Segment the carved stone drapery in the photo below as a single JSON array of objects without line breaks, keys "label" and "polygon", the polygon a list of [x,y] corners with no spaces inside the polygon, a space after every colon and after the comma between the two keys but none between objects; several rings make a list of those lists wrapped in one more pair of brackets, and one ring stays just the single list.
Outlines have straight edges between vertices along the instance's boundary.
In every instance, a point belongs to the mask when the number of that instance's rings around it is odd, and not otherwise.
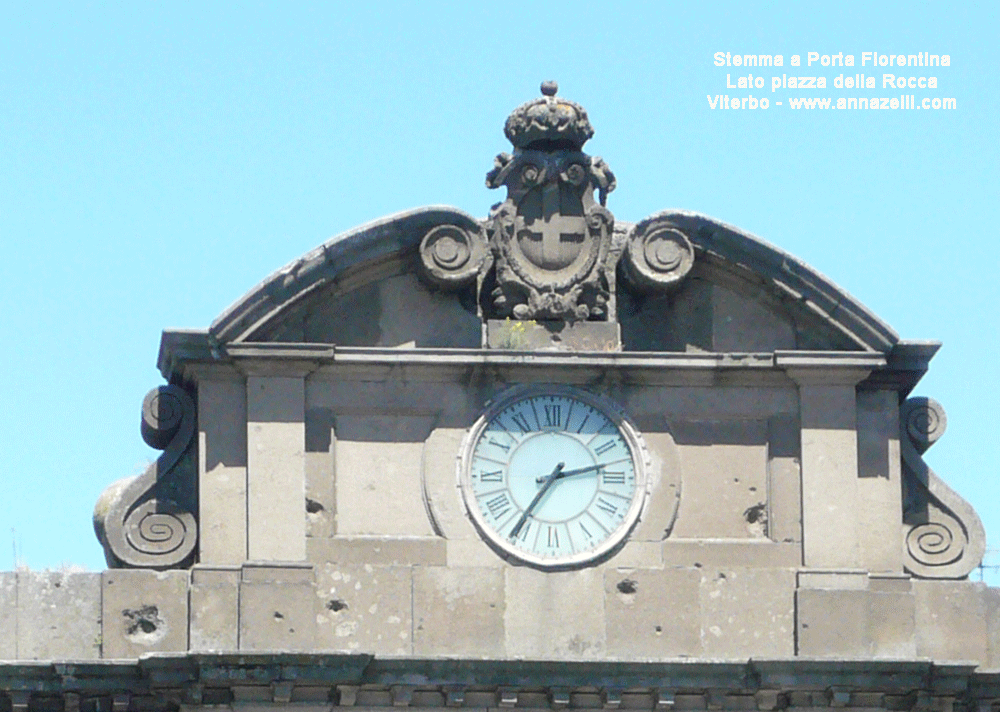
[{"label": "carved stone drapery", "polygon": [[900,415],[901,443],[903,470],[903,509],[904,565],[910,573],[923,578],[953,579],[964,578],[981,563],[985,550],[985,532],[980,519],[972,507],[939,478],[920,456],[940,438],[946,427],[946,413],[940,403],[928,398],[910,398],[903,404]]},{"label": "carved stone drapery", "polygon": [[193,399],[179,386],[169,385],[152,389],[143,400],[141,428],[143,439],[152,447],[164,451],[140,476],[115,482],[104,491],[95,506],[94,517],[95,531],[105,550],[106,560],[110,568],[138,567],[162,569],[190,564],[197,544],[197,471],[193,446],[196,415]]}]

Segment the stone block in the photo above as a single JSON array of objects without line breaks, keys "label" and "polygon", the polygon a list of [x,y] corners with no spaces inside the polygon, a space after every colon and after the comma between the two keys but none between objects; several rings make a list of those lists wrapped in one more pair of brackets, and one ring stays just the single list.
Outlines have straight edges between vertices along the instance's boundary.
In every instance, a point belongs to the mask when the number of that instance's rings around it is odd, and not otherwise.
[{"label": "stone block", "polygon": [[490,658],[498,658],[504,655],[504,609],[505,591],[503,570],[495,568],[474,568],[416,567],[413,571],[413,593],[414,627],[413,653],[418,656],[464,656]]},{"label": "stone block", "polygon": [[346,564],[328,563],[318,567],[313,607],[315,614],[315,643],[316,649],[356,653],[369,653],[377,655],[409,655],[413,650],[412,631],[413,590],[412,569],[408,566],[385,566],[351,562]]},{"label": "stone block", "polygon": [[916,598],[916,652],[918,656],[931,658],[937,661],[956,660],[981,662],[987,660],[988,650],[986,616],[987,610],[986,585],[969,581],[949,581],[913,580],[913,587]]},{"label": "stone block", "polygon": [[311,389],[306,390],[307,407],[305,418],[305,449],[306,533],[307,537],[324,538],[334,536],[336,528],[335,472],[334,468],[336,440],[334,436],[334,419],[332,411],[326,408],[310,407],[309,400]]},{"label": "stone block", "polygon": [[240,571],[238,567],[212,568],[200,565],[191,570],[190,601],[190,649],[194,651],[236,651],[239,646],[239,593]]},{"label": "stone block", "polygon": [[712,310],[713,350],[717,352],[770,352],[782,349],[794,349],[796,342],[794,328],[789,318],[779,315],[747,296],[718,285],[712,285]]},{"label": "stone block", "polygon": [[553,573],[545,573],[525,567],[509,567],[504,570],[504,636],[507,657],[566,660],[567,659],[598,659],[611,652],[607,649],[605,627],[604,583],[602,570],[595,568]]},{"label": "stone block", "polygon": [[248,469],[247,484],[248,556],[251,560],[298,561],[305,559],[305,483],[304,460],[305,439],[304,420],[304,385],[302,377],[280,376],[248,376],[247,381],[247,437]]},{"label": "stone block", "polygon": [[20,659],[32,660],[61,659],[95,659],[101,657],[101,574],[97,573],[47,571],[43,572],[22,571],[17,573],[17,652]]},{"label": "stone block", "polygon": [[680,538],[767,538],[767,423],[761,420],[735,421],[674,421],[673,433],[679,449],[682,472],[682,495],[677,520],[671,535]]},{"label": "stone block", "polygon": [[376,566],[443,565],[447,562],[447,541],[439,537],[399,537],[375,536],[338,536],[326,539],[312,538],[307,541],[308,560],[318,565],[326,563],[345,565],[371,564]]},{"label": "stone block", "polygon": [[984,592],[984,604],[986,612],[986,625],[988,660],[984,667],[994,670],[1000,670],[1000,588],[987,588]]},{"label": "stone block", "polygon": [[841,657],[899,659],[911,658],[917,655],[915,643],[915,599],[912,593],[863,590],[799,589],[796,595],[798,614],[798,655],[829,658]]},{"label": "stone block", "polygon": [[792,657],[795,653],[795,571],[791,569],[702,568],[700,593],[702,654],[710,658],[726,658],[731,659]]},{"label": "stone block", "polygon": [[424,502],[422,486],[422,462],[425,439],[429,436],[434,420],[432,416],[344,416],[336,416],[336,465],[337,533],[341,535],[389,535],[430,536],[434,535]]},{"label": "stone block", "polygon": [[711,283],[692,274],[670,295],[651,295],[641,301],[634,301],[626,290],[619,291],[619,310],[624,348],[628,351],[712,351],[712,287]]},{"label": "stone block", "polygon": [[887,659],[911,659],[916,657],[915,620],[916,599],[911,592],[890,592],[868,591],[867,631],[872,657]]},{"label": "stone block", "polygon": [[[685,386],[637,389],[627,393],[623,404],[640,429],[651,433],[664,418],[670,423],[677,421],[739,420],[764,420],[779,415],[795,415],[798,411],[798,394],[794,387],[745,387],[721,385],[713,381],[704,387]],[[646,423],[654,424],[651,429]]]},{"label": "stone block", "polygon": [[662,543],[661,555],[665,567],[698,568],[705,567],[782,568],[795,567],[801,565],[801,546],[797,544],[777,543],[765,540],[725,541],[708,541],[668,539]]},{"label": "stone block", "polygon": [[854,590],[799,589],[796,593],[798,628],[798,656],[829,658],[845,657],[852,658],[864,658],[869,656],[869,646],[867,638],[867,617],[866,613],[867,591]]},{"label": "stone block", "polygon": [[899,517],[886,516],[887,512],[902,512],[900,477],[901,460],[899,440],[898,395],[895,391],[858,391],[857,396],[857,445],[858,469],[857,492],[858,502],[865,503],[857,512],[860,566],[870,571],[901,573],[903,569],[902,550],[899,543]]},{"label": "stone block", "polygon": [[502,568],[508,565],[505,559],[501,557],[498,553],[481,539],[458,539],[446,541],[447,549],[446,564],[450,567],[471,567]]},{"label": "stone block", "polygon": [[246,388],[243,378],[211,379],[207,373],[198,383],[199,471],[199,559],[202,563],[225,564],[238,564],[247,558],[246,484],[247,472]]},{"label": "stone block", "polygon": [[13,660],[17,658],[17,572],[0,572],[0,660]]},{"label": "stone block", "polygon": [[701,652],[701,615],[700,596],[701,572],[697,569],[672,569],[656,570],[607,569],[603,576],[606,618],[607,654],[615,658],[634,660],[638,659],[698,656]]},{"label": "stone block", "polygon": [[466,432],[465,428],[434,428],[426,441],[423,453],[423,487],[434,530],[448,540],[465,539],[470,540],[479,538],[467,514],[458,483],[458,460]]},{"label": "stone block", "polygon": [[802,429],[802,504],[804,560],[806,566],[819,568],[859,568],[861,557],[858,545],[857,457],[855,388],[853,383],[840,385],[822,385],[804,384],[800,386]]},{"label": "stone block", "polygon": [[102,572],[102,657],[108,659],[136,658],[148,652],[176,652],[188,650],[188,572],[175,570],[159,572],[139,569],[119,569]]},{"label": "stone block", "polygon": [[522,351],[561,351],[612,352],[621,351],[621,337],[618,323],[610,322],[580,322],[568,323],[561,321],[522,321],[506,319],[508,320],[487,320],[487,348]]},{"label": "stone block", "polygon": [[240,583],[239,604],[239,646],[241,650],[296,651],[310,651],[314,649],[315,629],[315,586],[311,583],[285,583],[270,581],[244,580]]},{"label": "stone block", "polygon": [[777,542],[802,542],[802,533],[800,447],[800,429],[797,416],[781,415],[768,419],[768,461],[769,483],[768,522],[768,537]]},{"label": "stone block", "polygon": [[670,534],[676,522],[680,500],[681,486],[681,467],[678,449],[672,436],[665,426],[657,428],[658,432],[647,432],[644,436],[650,459],[650,491],[640,519],[630,537],[630,542],[660,542]]},{"label": "stone block", "polygon": [[481,323],[476,314],[465,309],[453,295],[427,289],[413,274],[406,274],[379,281],[378,286],[379,297],[382,307],[378,319],[380,335],[379,346],[397,346],[410,345],[418,347],[477,348],[481,347]]}]

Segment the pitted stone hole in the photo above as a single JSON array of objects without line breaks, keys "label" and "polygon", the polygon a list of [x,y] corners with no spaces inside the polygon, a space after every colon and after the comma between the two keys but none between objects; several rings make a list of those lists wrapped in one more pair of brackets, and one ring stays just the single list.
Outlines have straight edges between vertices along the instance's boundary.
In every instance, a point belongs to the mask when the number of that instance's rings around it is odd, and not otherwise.
[{"label": "pitted stone hole", "polygon": [[619,582],[617,586],[618,591],[624,594],[633,594],[637,592],[637,582],[626,578]]},{"label": "pitted stone hole", "polygon": [[321,503],[309,498],[306,498],[306,509],[307,513],[314,514],[324,511],[324,507]]},{"label": "pitted stone hole", "polygon": [[337,613],[341,611],[349,609],[347,602],[341,599],[330,599],[326,605],[327,609],[333,612]]},{"label": "pitted stone hole", "polygon": [[284,615],[281,613],[277,611],[275,611],[273,615],[276,620],[280,620],[284,619]]},{"label": "pitted stone hole", "polygon": [[662,634],[662,626],[658,625],[655,626],[655,631],[657,635]]},{"label": "pitted stone hole", "polygon": [[765,521],[766,517],[766,505],[761,502],[746,509],[743,514],[746,520],[749,524],[753,524]]},{"label": "pitted stone hole", "polygon": [[125,620],[125,636],[134,642],[145,644],[151,644],[163,638],[166,632],[165,622],[160,616],[156,605],[145,605],[135,609],[123,609],[122,614]]},{"label": "pitted stone hole", "polygon": [[718,579],[723,580],[727,579],[727,577],[724,572],[719,572],[718,577]]}]

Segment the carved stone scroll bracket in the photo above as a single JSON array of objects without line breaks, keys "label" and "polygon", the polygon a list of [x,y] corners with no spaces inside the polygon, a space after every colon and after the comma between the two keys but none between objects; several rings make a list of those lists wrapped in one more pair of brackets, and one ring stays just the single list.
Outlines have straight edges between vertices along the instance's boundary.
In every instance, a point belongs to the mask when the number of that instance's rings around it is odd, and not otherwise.
[{"label": "carved stone scroll bracket", "polygon": [[453,225],[438,225],[428,231],[422,239],[419,250],[421,271],[424,277],[437,287],[450,290],[462,288],[475,280],[483,268],[488,256],[489,248],[486,236],[480,231],[475,232]]},{"label": "carved stone scroll bracket", "polygon": [[152,447],[164,451],[140,476],[112,483],[99,497],[94,513],[95,531],[104,548],[108,566],[112,568],[139,567],[161,569],[180,567],[191,564],[197,542],[197,480],[193,444],[195,429],[196,411],[192,397],[177,385],[166,385],[151,390],[143,400],[141,428],[143,439]]},{"label": "carved stone scroll bracket", "polygon": [[691,242],[683,232],[661,216],[639,222],[630,232],[626,239],[625,258],[622,263],[629,282],[637,289],[648,292],[672,290],[678,287],[691,270],[694,262],[695,252]]},{"label": "carved stone scroll bracket", "polygon": [[921,578],[950,579],[964,578],[981,563],[985,550],[985,532],[980,519],[972,507],[938,477],[920,456],[943,435],[947,422],[944,410],[939,403],[930,398],[916,397],[908,399],[903,405],[900,414],[901,444],[903,471],[903,514],[904,566],[910,573]]}]

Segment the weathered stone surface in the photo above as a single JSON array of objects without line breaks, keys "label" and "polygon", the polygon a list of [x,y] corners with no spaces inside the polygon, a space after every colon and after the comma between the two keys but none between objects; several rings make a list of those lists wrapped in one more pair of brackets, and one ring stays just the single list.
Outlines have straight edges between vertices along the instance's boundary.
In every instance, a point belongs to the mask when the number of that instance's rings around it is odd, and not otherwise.
[{"label": "weathered stone surface", "polygon": [[625,294],[619,294],[623,349],[627,351],[713,351],[712,309],[713,296],[711,284],[698,276],[699,270],[696,264],[691,276],[671,296],[654,296],[644,299],[637,299]]},{"label": "weathered stone surface", "polygon": [[712,312],[713,350],[719,352],[769,352],[781,349],[795,349],[795,333],[790,319],[786,316],[776,314],[749,296],[737,293],[719,284],[712,287]]},{"label": "weathered stone surface", "polygon": [[447,562],[447,541],[439,537],[403,537],[395,538],[375,536],[339,536],[330,538],[311,538],[307,542],[309,560],[317,564],[330,563],[345,565],[371,564],[376,566],[443,565]]},{"label": "weathered stone surface", "polygon": [[296,561],[305,560],[304,386],[302,377],[284,376],[248,376],[247,381],[247,400],[248,416],[247,431],[248,477],[247,482],[248,556],[251,560]]},{"label": "weathered stone surface", "polygon": [[337,530],[339,535],[395,535],[430,536],[434,534],[423,501],[421,463],[425,440],[428,436],[434,421],[433,416],[357,416],[339,415],[336,419],[337,447],[336,452],[336,491],[338,511]]},{"label": "weathered stone surface", "polygon": [[550,350],[614,352],[622,350],[619,325],[613,322],[607,322],[521,321],[509,320],[487,320],[487,348],[520,351]]},{"label": "weathered stone surface", "polygon": [[917,653],[915,642],[915,599],[912,593],[899,591],[844,590],[824,589],[800,589],[796,594],[798,613],[798,655],[831,658],[841,657],[898,659],[914,657]]},{"label": "weathered stone surface", "polygon": [[314,649],[316,624],[314,572],[310,565],[289,566],[243,566],[239,597],[240,650],[275,650],[306,651]]},{"label": "weathered stone surface", "polygon": [[668,567],[717,567],[724,568],[738,563],[741,567],[780,568],[795,567],[801,565],[801,545],[784,543],[780,544],[765,540],[725,541],[708,541],[667,539],[662,544],[662,556],[664,565]]},{"label": "weathered stone surface", "polygon": [[635,659],[651,659],[698,655],[701,650],[701,612],[700,597],[701,571],[693,569],[642,570],[610,569],[604,572],[603,579],[606,618],[607,654],[616,658]]},{"label": "weathered stone surface", "polygon": [[866,605],[869,592],[861,590],[838,590],[800,589],[796,593],[798,628],[798,654],[804,656],[834,658],[838,657],[859,658],[869,657],[870,649],[867,633],[867,616]]},{"label": "weathered stone surface", "polygon": [[713,568],[701,568],[701,585],[700,590],[702,654],[709,658],[728,658],[732,659],[792,657],[795,653],[795,572],[791,569]]},{"label": "weathered stone surface", "polygon": [[313,389],[306,389],[305,440],[306,536],[318,538],[332,537],[336,530],[335,459],[336,439],[334,433],[334,414],[329,408],[313,407],[309,400]]},{"label": "weathered stone surface", "polygon": [[240,570],[236,567],[216,568],[200,565],[192,569],[189,596],[190,605],[189,644],[191,650],[204,651],[233,651],[239,648],[239,594]]},{"label": "weathered stone surface", "polygon": [[101,657],[101,575],[97,573],[47,571],[43,572],[22,571],[17,573],[17,656],[21,659],[37,660],[56,659],[91,659]]},{"label": "weathered stone surface", "polygon": [[351,562],[344,564],[331,563],[318,567],[313,607],[315,614],[315,644],[318,649],[348,652],[363,652],[378,655],[405,655],[413,652],[413,569],[408,566],[385,566]]},{"label": "weathered stone surface", "polygon": [[401,346],[463,348],[478,348],[481,344],[481,324],[474,311],[464,308],[453,296],[428,290],[411,273],[385,280],[379,284],[379,297],[382,308],[378,320],[380,334],[379,346]]},{"label": "weathered stone surface", "polygon": [[805,373],[796,375],[804,381],[800,388],[802,431],[802,503],[804,562],[807,566],[821,568],[857,568],[862,557],[858,547],[858,531],[856,410],[854,379],[843,385],[816,385],[810,381],[815,378],[822,379],[824,374]]},{"label": "weathered stone surface", "polygon": [[467,431],[463,428],[434,428],[425,442],[423,453],[422,487],[435,532],[451,541],[458,540],[478,540],[478,535],[467,515],[458,484],[458,458]]},{"label": "weathered stone surface", "polygon": [[188,572],[175,570],[161,572],[135,569],[131,570],[111,570],[102,572],[102,657],[112,659],[135,658],[148,652],[169,652],[186,650],[188,646]]},{"label": "weathered stone surface", "polygon": [[413,571],[413,594],[414,628],[413,653],[418,656],[463,655],[478,657],[504,657],[504,628],[505,600],[504,571],[493,568],[475,568],[415,567]]},{"label": "weathered stone surface", "polygon": [[987,637],[988,659],[986,666],[991,669],[1000,669],[1000,588],[987,588],[983,591],[987,630]]},{"label": "weathered stone surface", "polygon": [[679,449],[683,478],[680,508],[672,536],[679,538],[767,538],[767,430],[765,421],[673,421],[673,433]]},{"label": "weathered stone surface", "polygon": [[986,619],[987,607],[984,584],[967,581],[935,581],[913,580],[913,588],[916,599],[916,655],[937,660],[957,660],[978,661],[986,659],[988,641]]},{"label": "weathered stone surface", "polygon": [[504,622],[505,647],[508,656],[526,658],[588,659],[601,658],[607,651],[604,617],[604,583],[602,570],[594,568],[568,572],[545,573],[524,567],[509,567],[504,570],[505,605]]},{"label": "weathered stone surface", "polygon": [[799,422],[797,416],[783,415],[768,419],[768,459],[769,481],[768,521],[768,537],[777,542],[802,542],[801,476],[800,463],[801,455]]},{"label": "weathered stone surface", "polygon": [[[657,431],[646,433],[644,437],[650,460],[650,489],[641,518],[629,539],[630,543],[659,542],[665,539],[673,529],[676,522],[681,492],[681,464],[677,447],[672,436],[664,425]],[[620,566],[632,565],[615,562]]]},{"label": "weathered stone surface", "polygon": [[0,660],[13,660],[17,658],[17,574],[13,572],[0,572]]},{"label": "weathered stone surface", "polygon": [[247,469],[246,386],[242,377],[217,378],[220,374],[207,373],[198,382],[199,465],[199,559],[201,563],[224,564],[238,564],[247,558],[246,482]]},{"label": "weathered stone surface", "polygon": [[900,543],[899,520],[887,513],[902,511],[900,476],[900,459],[897,393],[893,391],[858,391],[857,398],[858,476],[856,484],[858,501],[865,503],[857,512],[860,566],[868,571],[901,573],[903,568]]}]

